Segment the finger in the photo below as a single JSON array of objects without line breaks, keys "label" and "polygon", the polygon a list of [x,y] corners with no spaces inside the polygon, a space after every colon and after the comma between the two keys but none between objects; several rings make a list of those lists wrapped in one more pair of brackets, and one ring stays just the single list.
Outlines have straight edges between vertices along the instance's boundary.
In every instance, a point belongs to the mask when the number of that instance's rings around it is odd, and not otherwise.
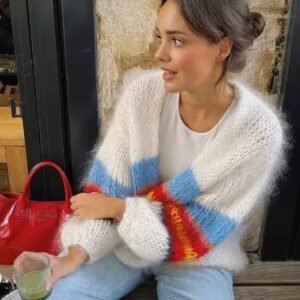
[{"label": "finger", "polygon": [[76,196],[72,196],[70,199],[71,204],[72,203],[76,202]]},{"label": "finger", "polygon": [[79,202],[77,201],[72,204],[71,205],[71,209],[75,210],[79,208],[81,206]]},{"label": "finger", "polygon": [[80,195],[82,194],[78,194],[76,195],[75,195],[70,198],[70,202],[73,203],[79,200],[77,199],[80,199]]}]

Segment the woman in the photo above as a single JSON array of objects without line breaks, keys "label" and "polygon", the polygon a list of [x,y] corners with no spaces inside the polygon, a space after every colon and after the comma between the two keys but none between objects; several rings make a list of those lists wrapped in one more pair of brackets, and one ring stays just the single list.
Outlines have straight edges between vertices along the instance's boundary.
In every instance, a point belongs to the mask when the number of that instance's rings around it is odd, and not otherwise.
[{"label": "woman", "polygon": [[262,16],[257,13],[250,13],[247,4],[240,0],[167,0],[162,2],[157,23],[156,34],[160,44],[155,56],[163,73],[146,75],[132,83],[123,93],[110,128],[103,142],[98,148],[84,186],[85,192],[71,198],[75,216],[64,225],[61,236],[66,255],[61,257],[51,256],[53,275],[48,287],[53,286],[51,299],[120,299],[148,277],[154,275],[157,281],[158,299],[234,299],[232,281],[232,274],[242,269],[247,260],[239,245],[248,216],[268,193],[282,165],[284,139],[283,128],[277,114],[251,90],[237,82],[228,78],[228,73],[242,70],[245,64],[245,51],[261,33],[265,24]]}]

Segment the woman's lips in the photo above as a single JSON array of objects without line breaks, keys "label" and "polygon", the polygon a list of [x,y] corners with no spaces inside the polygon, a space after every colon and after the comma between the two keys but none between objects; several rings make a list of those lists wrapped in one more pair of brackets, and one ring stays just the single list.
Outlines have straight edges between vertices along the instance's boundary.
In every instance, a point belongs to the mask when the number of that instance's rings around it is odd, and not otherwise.
[{"label": "woman's lips", "polygon": [[169,70],[162,69],[164,70],[163,77],[164,80],[169,81],[171,80],[176,76],[177,72]]}]

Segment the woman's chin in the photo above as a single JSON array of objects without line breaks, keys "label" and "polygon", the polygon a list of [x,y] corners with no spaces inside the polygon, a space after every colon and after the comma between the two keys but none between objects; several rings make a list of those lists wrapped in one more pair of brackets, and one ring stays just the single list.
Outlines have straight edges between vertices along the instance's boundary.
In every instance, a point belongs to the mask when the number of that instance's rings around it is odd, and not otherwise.
[{"label": "woman's chin", "polygon": [[180,88],[174,84],[171,84],[167,82],[164,83],[164,87],[166,91],[166,92],[171,93],[173,93],[180,92]]}]

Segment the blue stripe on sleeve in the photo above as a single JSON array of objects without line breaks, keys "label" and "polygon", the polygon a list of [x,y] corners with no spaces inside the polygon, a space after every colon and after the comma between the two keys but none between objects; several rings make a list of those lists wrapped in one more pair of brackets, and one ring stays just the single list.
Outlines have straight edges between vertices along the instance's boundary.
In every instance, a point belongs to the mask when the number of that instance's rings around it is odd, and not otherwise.
[{"label": "blue stripe on sleeve", "polygon": [[196,180],[192,171],[189,167],[188,169],[183,172],[177,176],[176,176],[169,181],[167,185],[168,190],[174,199],[183,204],[191,201],[200,194],[201,191]]},{"label": "blue stripe on sleeve", "polygon": [[237,223],[226,215],[219,212],[213,209],[208,208],[203,205],[198,203],[193,202],[186,205],[189,212],[192,217],[197,223],[211,244],[215,245],[220,243],[228,237],[233,230],[237,227]]},{"label": "blue stripe on sleeve", "polygon": [[111,176],[103,164],[100,160],[94,160],[94,162],[89,172],[88,181],[89,183],[98,185],[102,189],[104,193],[112,197],[124,197],[132,195],[132,191],[130,188],[123,185],[119,183],[114,179]]},{"label": "blue stripe on sleeve", "polygon": [[156,157],[148,159],[144,159],[141,161],[132,165],[131,171],[133,184],[134,188],[135,191],[139,191],[144,188],[150,185],[154,185],[159,183],[160,178],[159,171],[159,158],[157,157]]}]

